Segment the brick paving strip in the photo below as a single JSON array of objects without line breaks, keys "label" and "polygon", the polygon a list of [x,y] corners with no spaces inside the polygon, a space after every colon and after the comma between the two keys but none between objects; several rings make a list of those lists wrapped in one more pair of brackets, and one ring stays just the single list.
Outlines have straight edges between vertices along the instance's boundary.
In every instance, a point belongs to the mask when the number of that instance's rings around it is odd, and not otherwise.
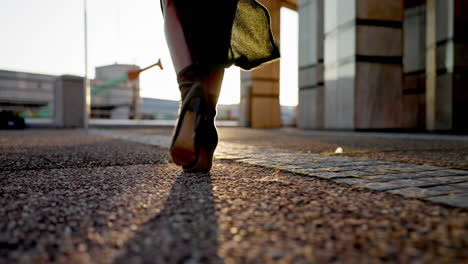
[{"label": "brick paving strip", "polygon": [[[400,195],[406,197],[426,200],[455,207],[468,208],[468,171],[442,167],[418,165],[413,164],[372,159],[332,156],[310,153],[301,153],[296,151],[281,149],[257,147],[246,145],[220,142],[215,154],[216,159],[226,159],[259,166],[287,171],[330,180],[358,187]],[[88,131],[92,134],[109,136],[140,143],[169,148],[172,137],[160,135],[144,135],[115,130],[103,130],[93,129]]]}]

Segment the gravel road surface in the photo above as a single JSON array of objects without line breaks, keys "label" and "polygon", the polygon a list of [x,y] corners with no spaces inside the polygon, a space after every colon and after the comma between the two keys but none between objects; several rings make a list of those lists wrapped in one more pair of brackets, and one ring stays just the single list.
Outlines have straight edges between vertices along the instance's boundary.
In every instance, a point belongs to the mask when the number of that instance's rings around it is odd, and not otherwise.
[{"label": "gravel road surface", "polygon": [[369,191],[314,178],[227,161],[217,161],[211,174],[185,174],[176,166],[168,161],[165,149],[72,131],[29,130],[12,132],[0,131],[0,263],[296,263],[374,263],[387,262],[410,263],[462,263],[468,261],[468,211],[378,192]]}]

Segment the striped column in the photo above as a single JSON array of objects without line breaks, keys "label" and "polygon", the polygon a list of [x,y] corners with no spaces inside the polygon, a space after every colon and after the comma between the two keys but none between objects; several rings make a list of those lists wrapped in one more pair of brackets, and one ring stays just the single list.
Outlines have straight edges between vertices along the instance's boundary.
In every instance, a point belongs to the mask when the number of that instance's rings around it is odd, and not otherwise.
[{"label": "striped column", "polygon": [[[267,64],[257,70],[241,72],[241,91],[240,114],[240,122],[242,126],[257,128],[276,128],[281,127],[280,110],[279,91],[280,61]],[[271,28],[278,45],[280,37],[280,12],[281,2],[278,0],[264,0],[259,1],[268,8],[271,18]]]},{"label": "striped column", "polygon": [[324,46],[323,23],[323,14],[324,0],[301,0],[298,5],[299,23],[299,85],[298,124],[298,128],[317,129],[322,129],[324,126],[324,92],[323,67],[323,52]]},{"label": "striped column", "polygon": [[326,0],[325,5],[325,54],[324,58],[325,70],[325,127],[331,129],[378,129],[399,128],[401,124],[402,92],[403,81],[402,64],[402,40],[403,0],[387,0],[383,1],[367,0]]},{"label": "striped column", "polygon": [[404,77],[403,98],[402,121],[402,128],[413,129],[425,129],[426,113],[426,78],[425,74],[426,62],[426,0],[405,0],[404,22],[403,26],[404,36],[404,50],[403,67]]},{"label": "striped column", "polygon": [[426,128],[431,131],[436,130],[468,130],[468,35],[466,31],[468,27],[468,2],[464,0],[427,0],[427,8],[426,69]]}]

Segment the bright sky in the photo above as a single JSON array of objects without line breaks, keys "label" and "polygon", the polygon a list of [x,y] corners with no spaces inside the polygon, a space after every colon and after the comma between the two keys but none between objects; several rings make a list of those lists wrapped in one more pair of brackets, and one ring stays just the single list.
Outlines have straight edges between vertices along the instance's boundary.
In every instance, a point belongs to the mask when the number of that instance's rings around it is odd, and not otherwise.
[{"label": "bright sky", "polygon": [[[0,69],[49,74],[71,74],[84,76],[84,38],[83,15],[83,0],[5,0],[1,2],[0,15]],[[159,0],[88,0],[88,33],[89,71],[90,77],[94,77],[94,67],[111,64],[116,62],[134,64],[144,67],[154,63],[161,57],[165,69],[154,68],[141,74],[141,96],[175,100],[179,100],[179,93],[176,82],[176,78],[165,41],[163,30],[163,21],[160,8]],[[297,12],[282,8],[281,43],[281,105],[297,105]],[[238,103],[240,99],[240,70],[236,67],[231,67],[226,73],[219,103],[228,104]]]}]

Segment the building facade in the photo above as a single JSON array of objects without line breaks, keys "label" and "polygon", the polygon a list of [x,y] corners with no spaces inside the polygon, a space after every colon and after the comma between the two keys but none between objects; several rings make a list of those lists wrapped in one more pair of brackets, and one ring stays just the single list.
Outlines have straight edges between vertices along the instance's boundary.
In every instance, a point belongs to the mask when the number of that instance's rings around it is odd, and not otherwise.
[{"label": "building facade", "polygon": [[91,118],[98,118],[125,119],[137,119],[141,103],[139,77],[135,80],[128,80],[127,72],[140,70],[139,66],[126,64],[115,64],[100,67],[96,67],[95,78],[91,83]]},{"label": "building facade", "polygon": [[[468,130],[468,34],[464,33],[468,22],[468,0],[298,0],[294,1],[276,1],[266,3],[271,13],[273,31],[279,43],[279,9],[283,7],[296,8],[299,15],[299,88],[298,127],[308,129],[329,129],[362,130],[403,129],[435,131],[449,131]],[[274,63],[256,71],[243,73],[242,82],[241,120],[243,125],[255,127],[278,127],[278,64]]]},{"label": "building facade", "polygon": [[462,32],[468,20],[468,2],[461,0],[326,0],[300,0],[298,7],[300,22],[300,32],[299,99],[299,128],[372,130],[379,129],[468,130],[468,77],[467,73],[468,57],[467,35]]},{"label": "building facade", "polygon": [[[280,46],[280,8],[297,9],[299,16],[299,102],[297,114],[298,127],[307,129],[356,130],[406,129],[432,131],[468,131],[468,36],[465,32],[468,27],[468,0],[258,0],[270,9],[272,33]],[[272,128],[281,126],[281,110],[279,100],[280,61],[275,61],[253,71],[242,71],[241,76],[241,101],[239,111],[239,118],[242,125],[257,128]],[[139,80],[129,81],[125,75],[130,71],[140,70],[137,66],[116,64],[96,68],[96,79],[92,81],[91,98],[91,118],[136,118],[141,106]],[[12,110],[24,109],[36,113],[52,112],[55,76],[4,71],[0,71],[0,108]]]},{"label": "building facade", "polygon": [[20,72],[0,70],[0,110],[9,110],[23,112],[25,116],[36,117],[51,117],[52,115],[54,104],[54,96],[53,96],[55,81],[58,76]]},{"label": "building facade", "polygon": [[[139,79],[133,80],[128,80],[127,75],[128,71],[136,71],[140,69],[137,65],[115,64],[96,68],[95,79],[91,81],[91,117],[95,118],[132,119],[137,117],[141,106]],[[49,75],[0,70],[0,110],[10,110],[23,113],[25,117],[50,118],[54,118],[54,106],[57,95],[55,93],[56,88],[61,85],[62,76]],[[82,87],[74,85],[75,89],[82,89]]]}]

